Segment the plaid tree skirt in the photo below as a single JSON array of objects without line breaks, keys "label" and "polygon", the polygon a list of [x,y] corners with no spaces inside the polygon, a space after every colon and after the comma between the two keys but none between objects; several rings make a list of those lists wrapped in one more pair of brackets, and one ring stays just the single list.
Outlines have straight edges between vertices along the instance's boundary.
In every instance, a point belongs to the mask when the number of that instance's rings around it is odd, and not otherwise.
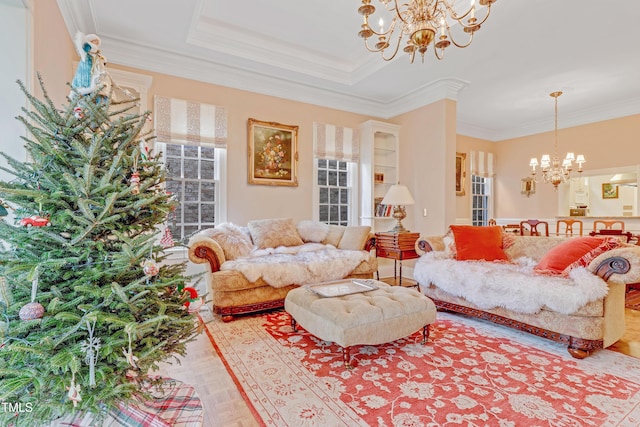
[{"label": "plaid tree skirt", "polygon": [[[201,402],[193,387],[177,380],[166,378],[162,389],[154,392],[155,399],[135,404],[120,405],[119,410],[111,410],[100,427],[201,427],[203,423],[203,410]],[[63,420],[57,420],[52,426],[83,427],[92,426],[91,417],[80,414],[74,417],[67,417]]]}]

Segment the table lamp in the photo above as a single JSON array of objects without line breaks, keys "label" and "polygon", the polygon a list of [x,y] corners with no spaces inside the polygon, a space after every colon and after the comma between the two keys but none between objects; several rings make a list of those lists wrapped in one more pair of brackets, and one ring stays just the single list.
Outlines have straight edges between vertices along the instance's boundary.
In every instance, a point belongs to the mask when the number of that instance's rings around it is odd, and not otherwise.
[{"label": "table lamp", "polygon": [[405,229],[401,222],[406,216],[405,205],[412,205],[416,203],[407,187],[399,184],[396,184],[391,186],[385,195],[381,203],[386,205],[390,205],[394,207],[392,217],[396,219],[397,223],[393,229],[388,232],[395,233],[405,233],[410,231]]}]

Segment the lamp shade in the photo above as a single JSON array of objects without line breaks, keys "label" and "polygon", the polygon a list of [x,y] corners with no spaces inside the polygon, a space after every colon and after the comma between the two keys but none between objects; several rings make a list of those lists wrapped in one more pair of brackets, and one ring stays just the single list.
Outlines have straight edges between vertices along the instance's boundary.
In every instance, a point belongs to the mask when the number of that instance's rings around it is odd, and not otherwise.
[{"label": "lamp shade", "polygon": [[416,203],[412,196],[407,187],[399,184],[396,184],[391,186],[385,195],[381,203],[387,205],[412,205]]}]

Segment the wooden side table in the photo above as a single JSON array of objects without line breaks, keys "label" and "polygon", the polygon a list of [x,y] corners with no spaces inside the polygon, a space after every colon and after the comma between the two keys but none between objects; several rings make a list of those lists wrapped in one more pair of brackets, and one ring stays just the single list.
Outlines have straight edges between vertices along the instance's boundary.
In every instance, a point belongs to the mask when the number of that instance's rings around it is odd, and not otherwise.
[{"label": "wooden side table", "polygon": [[375,234],[376,238],[376,256],[384,258],[394,259],[394,280],[397,276],[396,271],[396,264],[399,263],[399,284],[402,285],[402,261],[408,259],[416,259],[420,256],[415,250],[415,244],[419,237],[419,233],[412,233],[410,232],[402,233],[380,232]]}]

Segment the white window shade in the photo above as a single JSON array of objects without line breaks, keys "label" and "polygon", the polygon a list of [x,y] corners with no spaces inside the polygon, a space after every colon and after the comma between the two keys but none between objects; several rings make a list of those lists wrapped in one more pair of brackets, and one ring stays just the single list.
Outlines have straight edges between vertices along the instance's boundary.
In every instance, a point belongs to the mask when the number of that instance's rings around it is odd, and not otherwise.
[{"label": "white window shade", "polygon": [[218,148],[225,148],[227,141],[227,109],[224,107],[178,99],[159,96],[155,96],[155,107],[154,111],[156,134],[158,142],[191,145],[214,146]]},{"label": "white window shade", "polygon": [[358,162],[360,157],[359,130],[355,129],[327,124],[318,123],[314,123],[314,156],[320,159],[335,160],[351,162]]},{"label": "white window shade", "polygon": [[494,169],[494,157],[493,153],[488,153],[481,151],[470,151],[470,171],[471,175],[480,176],[486,178],[491,178],[495,176]]}]

